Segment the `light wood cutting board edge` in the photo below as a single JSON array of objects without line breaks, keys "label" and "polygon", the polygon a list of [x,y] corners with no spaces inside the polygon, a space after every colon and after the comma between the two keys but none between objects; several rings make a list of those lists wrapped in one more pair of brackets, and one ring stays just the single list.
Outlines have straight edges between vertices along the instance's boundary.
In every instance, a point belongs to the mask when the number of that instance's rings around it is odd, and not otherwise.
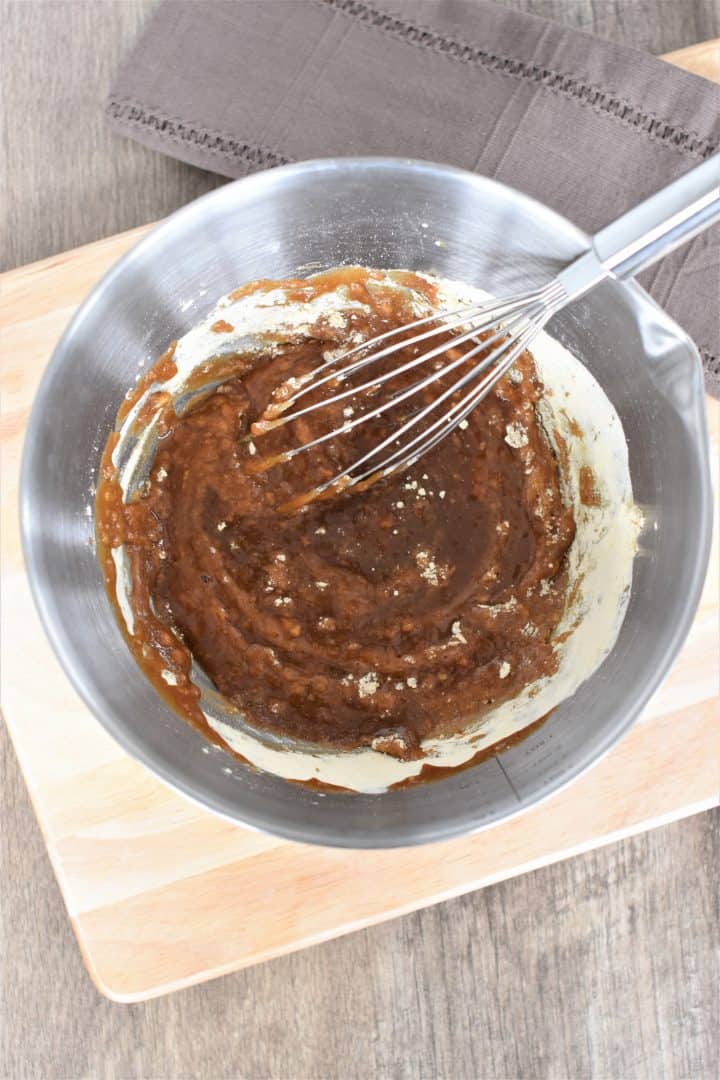
[{"label": "light wood cutting board edge", "polygon": [[[139,1001],[273,957],[535,868],[717,804],[719,787],[714,749],[717,731],[717,546],[695,624],[674,670],[635,728],[589,774],[536,809],[478,836],[431,847],[394,852],[344,852],[290,844],[229,825],[181,798],[126,756],[89,714],[70,687],[39,626],[22,568],[17,525],[17,475],[23,428],[38,374],[79,301],[109,265],[146,233],[149,225],[5,274],[0,279],[0,304],[4,310],[3,408],[0,418],[3,478],[2,549],[3,603],[3,697],[9,728],[88,970],[101,993],[118,1001]],[[683,67],[720,78],[719,40],[683,50],[673,60]],[[720,407],[708,400],[711,428],[716,445]],[[49,687],[53,691],[44,709],[37,706]],[[693,54],[704,68],[693,68]]]},{"label": "light wood cutting board edge", "polygon": [[665,54],[662,58],[673,65],[714,82],[720,82],[720,38],[712,39]]}]

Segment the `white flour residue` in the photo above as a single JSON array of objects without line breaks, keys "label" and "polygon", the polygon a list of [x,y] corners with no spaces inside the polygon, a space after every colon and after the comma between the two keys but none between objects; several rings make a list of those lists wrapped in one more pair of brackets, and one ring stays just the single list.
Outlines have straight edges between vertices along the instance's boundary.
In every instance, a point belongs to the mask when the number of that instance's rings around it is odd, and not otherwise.
[{"label": "white flour residue", "polygon": [[135,625],[134,614],[130,598],[132,594],[132,580],[124,545],[120,545],[116,548],[112,548],[110,552],[115,568],[115,592],[118,606],[125,622],[129,634],[133,636]]}]

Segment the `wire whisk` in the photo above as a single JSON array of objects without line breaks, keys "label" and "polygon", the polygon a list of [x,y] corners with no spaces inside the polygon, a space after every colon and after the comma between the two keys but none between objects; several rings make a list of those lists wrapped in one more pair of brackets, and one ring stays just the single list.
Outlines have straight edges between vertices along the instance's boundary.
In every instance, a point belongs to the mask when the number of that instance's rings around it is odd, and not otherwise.
[{"label": "wire whisk", "polygon": [[[720,219],[720,155],[715,155],[596,234],[587,250],[545,286],[515,296],[431,314],[386,331],[326,361],[308,374],[288,381],[251,430],[256,437],[348,399],[366,396],[370,406],[356,415],[350,408],[340,425],[278,455],[258,459],[253,469],[257,472],[344,436],[406,403],[456,373],[456,377],[356,459],[292,503],[293,508],[332,492],[364,486],[411,466],[457,428],[509,370],[556,313],[607,278],[628,279]],[[419,379],[374,405],[381,387],[418,368]],[[413,351],[411,358],[393,366],[401,351]],[[303,399],[313,398],[324,389],[331,394],[303,405]],[[446,338],[434,347],[432,340],[440,334]],[[426,352],[417,350],[424,341],[431,346]],[[358,384],[344,385],[356,377],[365,379]]]}]

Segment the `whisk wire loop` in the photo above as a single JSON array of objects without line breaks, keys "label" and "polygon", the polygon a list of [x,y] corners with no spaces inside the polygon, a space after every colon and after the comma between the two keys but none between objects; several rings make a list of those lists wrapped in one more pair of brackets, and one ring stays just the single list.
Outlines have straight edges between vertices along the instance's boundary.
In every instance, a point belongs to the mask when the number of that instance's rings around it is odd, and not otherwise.
[{"label": "whisk wire loop", "polygon": [[[414,411],[394,430],[330,479],[313,488],[306,502],[331,491],[371,482],[408,467],[455,430],[507,372],[565,300],[565,290],[558,280],[543,288],[505,300],[435,314],[392,329],[326,361],[307,376],[303,386],[283,402],[271,405],[257,429],[261,434],[354,396],[376,392],[382,385],[470,342],[473,346],[380,403],[336,427],[277,456],[256,462],[255,469],[269,468],[339,437],[401,405],[479,356],[479,360],[431,400]],[[341,383],[365,368],[439,334],[451,332],[453,337],[390,370],[297,409],[291,409],[301,398],[333,382]],[[377,350],[377,344],[429,323],[430,328]],[[405,441],[405,437],[427,418],[428,424]],[[447,402],[445,410],[433,419],[430,415]],[[458,401],[450,401],[467,387],[471,387]],[[347,364],[348,359],[361,353],[361,358]],[[452,332],[466,325],[470,328],[460,333]]]}]

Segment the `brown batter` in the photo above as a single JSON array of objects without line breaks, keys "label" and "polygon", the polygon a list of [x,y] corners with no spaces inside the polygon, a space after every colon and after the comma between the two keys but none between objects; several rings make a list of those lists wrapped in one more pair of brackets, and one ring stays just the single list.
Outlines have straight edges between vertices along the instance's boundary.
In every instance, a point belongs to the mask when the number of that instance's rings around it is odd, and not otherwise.
[{"label": "brown batter", "polygon": [[[287,285],[295,299],[308,299],[341,283],[372,312],[355,314],[342,329],[318,322],[311,340],[283,345],[264,356],[223,357],[224,384],[180,419],[166,404],[163,434],[147,486],[138,501],[124,505],[110,456],[116,435],[106,449],[97,507],[98,537],[109,593],[114,598],[114,566],[108,549],[124,542],[131,562],[136,633],[127,640],[149,677],[187,718],[202,725],[198,691],[189,679],[191,652],[218,688],[255,726],[330,747],[349,748],[370,744],[401,757],[416,756],[422,739],[459,731],[469,720],[557,669],[551,640],[566,604],[565,557],[576,531],[572,514],[562,501],[558,464],[534,411],[542,391],[531,356],[526,353],[464,425],[408,470],[360,491],[345,491],[289,515],[276,509],[334,475],[390,431],[387,418],[379,418],[310,453],[258,472],[258,458],[279,455],[368,408],[368,397],[353,398],[250,441],[251,430],[286,379],[318,367],[326,349],[341,346],[350,332],[371,336],[413,317],[402,294],[381,286],[370,272],[354,268]],[[433,300],[433,289],[425,280],[408,274],[396,276]],[[154,376],[150,372],[122,410],[123,415]],[[163,378],[172,370],[172,349],[159,363]],[[393,427],[418,404],[391,412]],[[241,290],[267,289],[279,283],[261,282]]]}]

